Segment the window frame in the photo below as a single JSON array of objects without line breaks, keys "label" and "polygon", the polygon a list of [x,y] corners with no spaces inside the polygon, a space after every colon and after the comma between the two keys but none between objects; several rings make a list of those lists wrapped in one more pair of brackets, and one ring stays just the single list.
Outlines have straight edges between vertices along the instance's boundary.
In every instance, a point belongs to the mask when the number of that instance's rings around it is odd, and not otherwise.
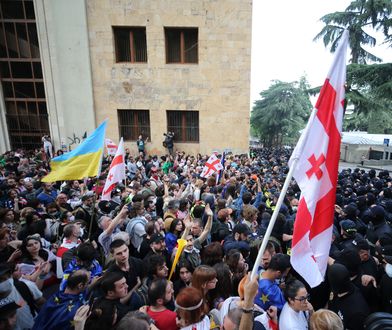
[{"label": "window frame", "polygon": [[[165,46],[166,64],[199,64],[199,28],[197,27],[164,27],[165,42]],[[196,58],[196,62],[186,62],[185,59],[185,41],[184,32],[188,30],[188,31],[193,30],[195,30],[197,34],[197,45]],[[173,31],[175,30],[180,31],[180,61],[178,62],[169,62],[169,51],[168,32]]]},{"label": "window frame", "polygon": [[[119,136],[124,138],[124,141],[137,141],[139,135],[143,135],[143,139],[149,138],[150,143],[151,141],[151,130],[150,109],[117,109],[118,126],[119,132]],[[139,125],[139,117],[143,113],[145,114],[148,121],[147,130],[148,128],[148,135],[144,134],[143,127]],[[129,112],[128,117],[133,116],[133,123],[131,124],[122,123],[120,119],[122,119],[120,114],[125,112]],[[123,129],[127,129],[130,130],[128,135],[124,133]],[[130,138],[127,137],[130,136]]]},{"label": "window frame", "polygon": [[[140,64],[144,64],[148,63],[148,59],[147,36],[147,31],[145,26],[112,26],[113,35],[115,52],[115,62],[118,63],[127,63]],[[125,61],[119,60],[119,50],[117,37],[116,32],[120,32],[121,30],[123,31],[127,30],[129,34],[130,52],[130,61]],[[137,30],[142,30],[144,31],[145,41],[145,46],[146,60],[144,61],[136,61],[136,57],[135,40],[134,34]]]},{"label": "window frame", "polygon": [[[181,134],[176,134],[175,132],[174,141],[177,143],[196,143],[196,144],[200,143],[200,115],[199,111],[195,110],[166,110],[167,126],[167,131],[170,132],[180,129]],[[169,119],[169,115],[180,115],[181,117],[180,119],[181,125],[178,129],[173,125],[169,125],[170,120]],[[187,114],[191,113],[197,115],[197,125],[187,125],[186,118]],[[192,140],[186,140],[186,129],[194,129],[197,128],[197,137]]]}]

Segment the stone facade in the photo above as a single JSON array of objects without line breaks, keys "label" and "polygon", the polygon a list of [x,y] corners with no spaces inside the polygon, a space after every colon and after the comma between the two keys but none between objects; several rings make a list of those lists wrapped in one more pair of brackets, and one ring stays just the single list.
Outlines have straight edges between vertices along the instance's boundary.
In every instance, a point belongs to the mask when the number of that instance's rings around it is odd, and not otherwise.
[{"label": "stone facade", "polygon": [[[251,47],[252,0],[228,0],[224,1],[212,0],[201,1],[179,0],[86,0],[95,118],[97,125],[105,119],[109,118],[107,136],[114,141],[119,141],[117,109],[148,109],[150,113],[150,125],[151,137],[145,148],[150,154],[161,154],[165,151],[162,145],[163,133],[167,131],[166,110],[186,110],[199,111],[199,143],[175,143],[175,149],[193,153],[209,154],[211,151],[229,149],[235,152],[247,153],[249,136]],[[198,64],[166,64],[164,27],[198,27]],[[146,26],[148,63],[116,63],[113,26]],[[126,141],[126,145],[135,151],[137,146],[134,141]]]}]

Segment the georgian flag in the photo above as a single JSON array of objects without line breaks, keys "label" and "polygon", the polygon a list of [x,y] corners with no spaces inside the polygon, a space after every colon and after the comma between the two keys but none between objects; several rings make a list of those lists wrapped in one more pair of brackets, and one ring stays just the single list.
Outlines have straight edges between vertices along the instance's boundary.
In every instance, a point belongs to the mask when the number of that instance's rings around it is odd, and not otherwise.
[{"label": "georgian flag", "polygon": [[330,71],[321,90],[317,103],[290,159],[289,163],[291,167],[294,160],[298,159],[293,175],[301,190],[301,196],[294,226],[291,255],[291,263],[294,268],[306,281],[312,288],[318,285],[323,281],[327,265],[331,242],[338,170],[343,115],[344,115],[345,82],[346,78],[346,57],[348,42],[348,31],[344,31]]},{"label": "georgian flag", "polygon": [[109,171],[102,194],[101,200],[111,200],[111,192],[115,187],[117,183],[122,181],[126,179],[125,172],[124,151],[123,138],[121,138],[117,151],[114,157],[110,166]]},{"label": "georgian flag", "polygon": [[107,154],[111,156],[115,155],[117,150],[117,145],[111,140],[106,138],[105,141],[105,145],[107,150]]},{"label": "georgian flag", "polygon": [[217,158],[215,153],[213,153],[209,158],[206,163],[200,175],[202,177],[207,178],[216,172],[223,169],[223,166],[218,158]]}]

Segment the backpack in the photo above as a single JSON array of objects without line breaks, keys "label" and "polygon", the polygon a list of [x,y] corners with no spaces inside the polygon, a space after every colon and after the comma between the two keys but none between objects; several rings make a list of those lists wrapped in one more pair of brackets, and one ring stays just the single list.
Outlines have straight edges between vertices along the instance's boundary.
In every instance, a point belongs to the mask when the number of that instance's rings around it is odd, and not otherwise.
[{"label": "backpack", "polygon": [[38,313],[38,309],[33,296],[31,292],[26,283],[23,282],[16,279],[14,279],[14,285],[17,290],[24,300],[25,300],[29,307],[32,315],[34,318]]}]

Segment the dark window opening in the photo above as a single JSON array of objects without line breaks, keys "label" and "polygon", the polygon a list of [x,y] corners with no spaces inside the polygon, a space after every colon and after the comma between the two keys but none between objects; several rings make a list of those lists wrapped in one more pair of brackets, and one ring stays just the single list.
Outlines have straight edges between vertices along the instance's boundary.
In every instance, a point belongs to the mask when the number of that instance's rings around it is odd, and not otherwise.
[{"label": "dark window opening", "polygon": [[0,0],[0,76],[5,102],[6,109],[5,114],[8,132],[12,149],[22,148],[31,149],[42,146],[41,136],[49,133],[49,125],[45,99],[45,95],[39,50],[39,46],[34,11],[34,2],[30,0]]},{"label": "dark window opening", "polygon": [[166,63],[198,63],[198,28],[167,28],[166,26],[165,30],[166,52]]},{"label": "dark window opening", "polygon": [[167,131],[174,132],[174,140],[177,142],[199,142],[199,111],[171,111],[167,110]]},{"label": "dark window opening", "polygon": [[115,40],[116,58],[116,62],[147,63],[147,52],[146,31],[146,27],[113,27],[114,36]]},{"label": "dark window opening", "polygon": [[123,137],[125,141],[136,141],[141,134],[145,140],[148,136],[151,141],[150,126],[150,121],[149,110],[124,110],[120,109],[116,112],[118,113],[119,133],[120,137]]}]

